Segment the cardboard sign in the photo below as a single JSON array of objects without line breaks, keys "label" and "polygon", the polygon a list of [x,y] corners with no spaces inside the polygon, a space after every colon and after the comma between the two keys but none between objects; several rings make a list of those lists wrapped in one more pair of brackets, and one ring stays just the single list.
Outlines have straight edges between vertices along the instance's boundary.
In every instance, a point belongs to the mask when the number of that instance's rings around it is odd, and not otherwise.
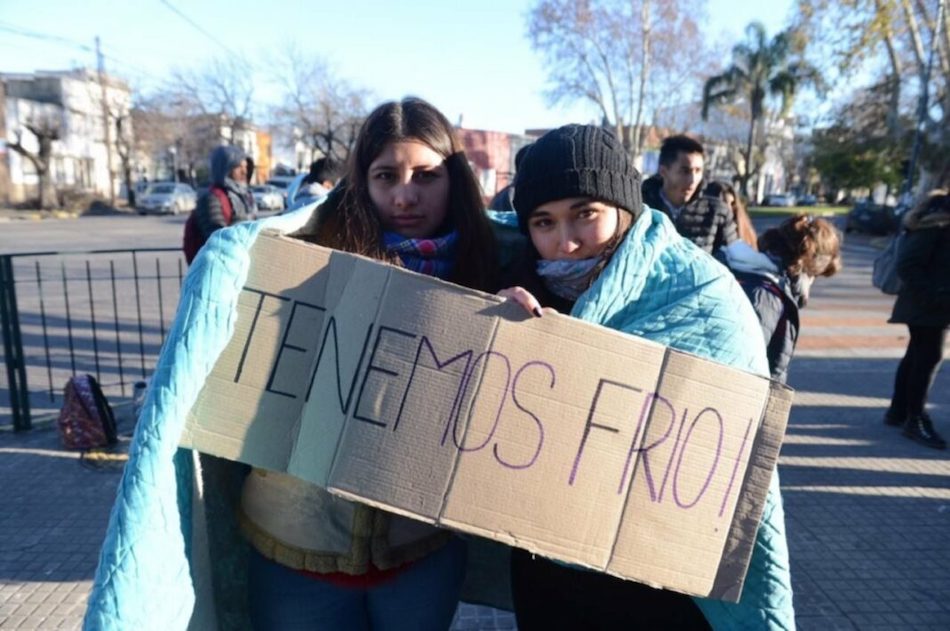
[{"label": "cardboard sign", "polygon": [[251,270],[239,301],[235,334],[216,364],[192,410],[181,444],[261,468],[289,473],[349,499],[626,578],[690,594],[737,601],[790,408],[791,391],[776,383],[632,336],[561,315],[529,318],[521,307],[498,298],[366,259],[266,233],[254,245]]}]

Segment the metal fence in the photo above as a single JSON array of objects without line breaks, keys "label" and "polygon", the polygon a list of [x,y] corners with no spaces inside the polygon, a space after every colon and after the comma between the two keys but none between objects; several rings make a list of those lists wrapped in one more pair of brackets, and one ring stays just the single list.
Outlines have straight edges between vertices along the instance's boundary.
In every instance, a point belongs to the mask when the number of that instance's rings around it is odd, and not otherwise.
[{"label": "metal fence", "polygon": [[7,383],[6,389],[0,389],[0,427],[12,425],[17,430],[29,429],[34,418],[56,414],[62,402],[62,389],[71,375],[89,373],[96,377],[110,400],[130,396],[134,382],[147,378],[155,362],[176,310],[185,267],[180,248],[152,248],[131,250],[98,250],[82,252],[43,252],[0,255],[0,312]]}]

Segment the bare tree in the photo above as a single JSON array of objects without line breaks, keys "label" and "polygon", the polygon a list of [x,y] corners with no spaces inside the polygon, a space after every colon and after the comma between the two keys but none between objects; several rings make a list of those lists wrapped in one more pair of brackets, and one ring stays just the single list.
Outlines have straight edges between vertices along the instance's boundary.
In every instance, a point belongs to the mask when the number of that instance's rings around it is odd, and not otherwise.
[{"label": "bare tree", "polygon": [[134,152],[166,164],[174,179],[192,181],[199,171],[205,168],[209,152],[221,142],[219,116],[195,114],[190,102],[180,100],[174,92],[158,91],[148,96],[138,98],[130,114],[135,131],[134,140]]},{"label": "bare tree", "polygon": [[135,207],[135,193],[132,175],[134,160],[134,138],[132,132],[132,113],[127,111],[111,116],[115,122],[115,145],[126,190],[126,198],[129,207]]},{"label": "bare tree", "polygon": [[205,66],[198,70],[189,70],[177,69],[172,72],[172,80],[164,91],[179,110],[189,116],[211,117],[217,116],[229,131],[224,140],[233,144],[236,129],[253,118],[254,92],[253,69],[249,61],[240,56],[228,56],[210,60]]},{"label": "bare tree", "polygon": [[[56,194],[50,176],[51,163],[53,152],[53,143],[61,139],[62,133],[62,119],[49,111],[29,117],[22,125],[22,129],[13,130],[14,142],[8,142],[8,147],[28,160],[33,166],[38,179],[39,198],[38,202],[40,210],[50,209],[56,202]],[[22,137],[23,128],[33,135],[36,141],[36,150],[29,150],[24,146]]]},{"label": "bare tree", "polygon": [[332,157],[342,162],[346,160],[355,141],[360,126],[368,111],[369,90],[355,86],[338,76],[333,68],[321,57],[303,54],[295,45],[289,45],[277,61],[279,83],[283,91],[282,103],[272,110],[272,118],[276,129],[290,141],[300,140],[309,148],[312,154]]},{"label": "bare tree", "polygon": [[584,101],[595,106],[605,125],[610,125],[634,157],[642,152],[644,140],[642,129],[644,122],[653,118],[657,109],[663,106],[688,102],[695,97],[691,78],[708,67],[707,39],[698,36],[706,4],[700,0],[638,0],[625,2],[618,0],[539,0],[529,12],[527,28],[532,47],[543,55],[548,69],[549,88],[546,95],[551,103]]}]

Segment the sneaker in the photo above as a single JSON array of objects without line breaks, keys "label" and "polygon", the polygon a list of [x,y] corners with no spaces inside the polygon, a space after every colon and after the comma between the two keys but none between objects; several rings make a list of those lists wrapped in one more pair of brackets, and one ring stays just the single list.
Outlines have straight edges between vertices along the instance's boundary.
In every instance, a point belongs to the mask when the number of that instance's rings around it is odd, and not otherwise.
[{"label": "sneaker", "polygon": [[897,427],[905,425],[906,416],[897,415],[897,414],[890,411],[886,412],[883,420],[885,425],[890,426]]},{"label": "sneaker", "polygon": [[946,449],[946,441],[934,430],[932,421],[928,415],[924,414],[920,414],[915,416],[908,418],[904,425],[903,434],[906,437],[925,446],[937,449]]}]

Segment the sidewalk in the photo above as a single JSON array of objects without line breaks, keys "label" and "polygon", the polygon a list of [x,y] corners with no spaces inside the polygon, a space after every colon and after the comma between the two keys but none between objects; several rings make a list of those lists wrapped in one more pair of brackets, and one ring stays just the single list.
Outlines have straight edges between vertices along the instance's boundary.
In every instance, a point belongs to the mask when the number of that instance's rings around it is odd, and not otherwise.
[{"label": "sidewalk", "polygon": [[[803,313],[803,332],[789,382],[798,392],[779,466],[786,510],[798,625],[802,629],[950,629],[950,453],[930,450],[909,441],[880,421],[889,399],[892,376],[906,343],[906,328],[886,324],[892,300],[870,287],[870,263],[875,252],[866,238],[849,238],[845,251],[845,272],[815,284],[811,304]],[[119,475],[121,462],[82,463],[76,455],[60,449],[57,434],[48,427],[20,435],[0,431],[0,629],[78,629]],[[513,616],[486,608],[462,605],[454,629],[514,629]],[[939,430],[950,436],[950,370],[942,369],[931,392],[932,411]]]}]

